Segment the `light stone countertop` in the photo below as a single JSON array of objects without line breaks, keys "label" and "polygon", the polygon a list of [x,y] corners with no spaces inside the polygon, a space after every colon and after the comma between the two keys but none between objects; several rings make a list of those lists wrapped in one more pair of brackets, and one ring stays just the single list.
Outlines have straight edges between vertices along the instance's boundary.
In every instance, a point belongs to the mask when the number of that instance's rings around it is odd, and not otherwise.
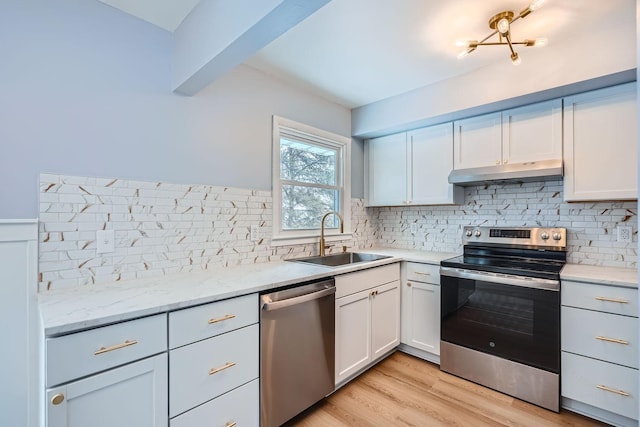
[{"label": "light stone countertop", "polygon": [[635,269],[608,267],[597,266],[577,264],[566,264],[561,272],[561,280],[568,280],[581,282],[634,288],[638,289],[638,271]]},{"label": "light stone countertop", "polygon": [[438,264],[440,260],[456,255],[421,251],[379,248],[356,251],[392,256],[387,259],[333,268],[287,261],[224,267],[198,272],[173,274],[144,279],[137,279],[65,290],[42,292],[37,296],[45,336],[54,336],[110,324],[122,321],[229,298],[337,275],[406,260],[425,263]]}]

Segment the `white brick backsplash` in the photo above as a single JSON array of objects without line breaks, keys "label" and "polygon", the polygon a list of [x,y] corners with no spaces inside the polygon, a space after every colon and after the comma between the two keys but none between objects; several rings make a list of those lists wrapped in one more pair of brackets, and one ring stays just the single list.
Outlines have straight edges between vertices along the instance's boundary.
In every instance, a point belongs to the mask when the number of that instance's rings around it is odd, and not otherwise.
[{"label": "white brick backsplash", "polygon": [[[59,289],[226,266],[274,261],[317,254],[317,244],[271,247],[272,221],[272,201],[270,192],[208,185],[186,185],[151,182],[40,174],[40,290]],[[341,251],[343,245],[352,250],[382,246],[449,252],[461,252],[461,230],[464,225],[553,226],[568,228],[568,257],[570,262],[598,265],[629,267],[637,267],[637,207],[635,202],[562,203],[562,181],[551,181],[522,184],[486,185],[465,188],[465,205],[416,207],[364,208],[364,200],[353,198],[351,217],[353,239],[335,242],[328,252]],[[116,249],[114,253],[96,254],[95,231],[104,229],[116,230]],[[615,228],[620,222],[633,227],[633,244],[617,243]],[[259,242],[249,241],[250,225],[259,225]],[[409,231],[410,224],[417,224],[418,230],[414,236]]]}]

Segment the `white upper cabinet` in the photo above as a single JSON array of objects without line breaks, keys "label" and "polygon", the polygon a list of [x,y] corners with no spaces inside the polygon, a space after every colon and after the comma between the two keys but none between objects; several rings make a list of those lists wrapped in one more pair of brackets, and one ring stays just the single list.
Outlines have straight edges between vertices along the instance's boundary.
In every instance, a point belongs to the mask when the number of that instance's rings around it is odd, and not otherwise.
[{"label": "white upper cabinet", "polygon": [[562,101],[559,99],[521,107],[502,112],[502,140],[503,154],[502,158],[503,164],[512,163],[521,163],[537,161],[562,159]]},{"label": "white upper cabinet", "polygon": [[368,154],[368,166],[369,170],[368,177],[368,206],[400,205],[406,204],[408,184],[407,174],[408,166],[408,159],[406,133],[401,133],[372,139],[367,142]]},{"label": "white upper cabinet", "polygon": [[407,132],[410,145],[411,171],[409,203],[413,205],[448,204],[463,204],[463,189],[448,183],[448,176],[453,168],[452,143],[453,139],[453,126],[451,122]]},{"label": "white upper cabinet", "polygon": [[558,99],[550,101],[529,105],[508,110],[465,119],[454,122],[454,169],[463,169],[549,160],[560,160],[562,156],[562,101]]},{"label": "white upper cabinet", "polygon": [[480,116],[472,117],[454,122],[454,169],[463,169],[497,165],[501,164],[502,156],[502,148],[501,113],[497,112]]},{"label": "white upper cabinet", "polygon": [[564,197],[566,201],[607,200],[622,200],[637,199],[637,120],[636,83],[626,84],[575,95],[564,99],[564,164],[565,168],[564,187]]},{"label": "white upper cabinet", "polygon": [[459,204],[463,202],[463,190],[448,183],[448,175],[453,166],[453,147],[452,122],[369,140],[366,147],[368,158],[368,206],[426,205],[443,204]]}]

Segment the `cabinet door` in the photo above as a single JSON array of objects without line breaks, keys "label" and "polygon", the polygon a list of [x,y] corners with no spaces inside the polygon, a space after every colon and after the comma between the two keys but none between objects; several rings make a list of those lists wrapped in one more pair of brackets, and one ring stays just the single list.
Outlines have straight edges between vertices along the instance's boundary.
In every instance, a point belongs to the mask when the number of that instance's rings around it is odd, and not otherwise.
[{"label": "cabinet door", "polygon": [[400,341],[400,290],[399,281],[395,281],[379,287],[374,290],[371,300],[371,328],[372,336],[371,340],[372,346],[372,359],[375,360],[388,352],[398,345]]},{"label": "cabinet door", "polygon": [[402,205],[407,203],[408,174],[406,133],[402,133],[373,139],[367,142],[368,158],[368,206],[376,206]]},{"label": "cabinet door", "polygon": [[159,427],[168,425],[167,388],[167,357],[165,353],[157,356],[126,365],[61,386],[46,390],[46,411],[48,427],[114,427]]},{"label": "cabinet door", "polygon": [[372,291],[366,290],[341,298],[336,299],[336,340],[335,379],[337,384],[369,363],[371,359],[371,310],[370,295]]},{"label": "cabinet door", "polygon": [[448,176],[453,168],[453,123],[445,123],[440,125],[432,126],[407,133],[410,144],[411,173],[409,197],[411,204],[416,205],[462,203],[463,189],[448,183]]},{"label": "cabinet door", "polygon": [[412,347],[420,349],[436,355],[440,355],[440,285],[411,281],[407,281],[403,289],[403,304],[402,314],[406,331],[403,335],[403,343]]},{"label": "cabinet door", "polygon": [[568,201],[637,199],[637,122],[636,89],[635,82],[581,94],[564,99],[564,164],[565,169],[564,186],[564,198]]},{"label": "cabinet door", "polygon": [[489,166],[494,166],[501,163],[502,155],[502,151],[501,112],[489,114],[465,119],[454,122],[454,169],[462,169]]},{"label": "cabinet door", "polygon": [[559,99],[521,107],[502,112],[502,118],[503,164],[512,163],[520,163],[537,161],[562,159],[562,100]]}]

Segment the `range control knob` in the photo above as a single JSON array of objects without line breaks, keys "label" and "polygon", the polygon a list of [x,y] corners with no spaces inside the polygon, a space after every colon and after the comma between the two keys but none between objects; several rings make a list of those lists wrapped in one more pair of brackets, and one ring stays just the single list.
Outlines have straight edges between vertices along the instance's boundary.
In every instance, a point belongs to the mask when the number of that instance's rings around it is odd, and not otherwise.
[{"label": "range control knob", "polygon": [[481,231],[480,230],[476,230],[475,232],[475,236],[478,237],[482,236],[481,235]]},{"label": "range control knob", "polygon": [[549,234],[546,232],[542,232],[540,236],[544,241],[545,239],[545,241],[549,239]]},{"label": "range control knob", "polygon": [[465,233],[467,237],[471,237],[472,236],[472,232],[470,229],[465,231],[467,232]]},{"label": "range control knob", "polygon": [[557,232],[554,232],[552,235],[553,240],[559,241],[562,238],[561,233]]}]

